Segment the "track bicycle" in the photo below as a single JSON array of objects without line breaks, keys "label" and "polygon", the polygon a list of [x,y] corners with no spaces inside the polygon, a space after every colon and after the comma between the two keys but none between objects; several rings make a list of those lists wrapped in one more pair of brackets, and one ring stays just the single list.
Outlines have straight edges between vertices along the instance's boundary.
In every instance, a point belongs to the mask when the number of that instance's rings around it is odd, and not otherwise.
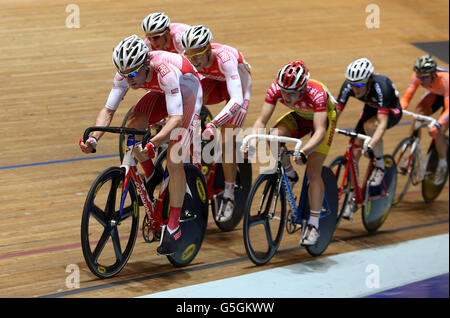
[{"label": "track bicycle", "polygon": [[355,142],[357,138],[364,140],[363,149],[367,150],[371,137],[354,132],[336,128],[335,132],[342,134],[350,138],[345,155],[336,157],[331,163],[329,167],[333,172],[337,179],[339,203],[339,213],[337,219],[338,224],[341,220],[346,206],[349,202],[350,189],[354,187],[354,203],[362,206],[362,221],[365,228],[368,232],[375,232],[386,220],[389,214],[395,194],[397,179],[396,167],[394,159],[391,155],[384,155],[384,163],[385,167],[384,174],[384,178],[379,186],[370,186],[372,172],[375,168],[375,158],[370,159],[367,171],[363,182],[360,184],[357,164],[353,154],[356,147]]},{"label": "track bicycle", "polygon": [[[276,171],[267,171],[258,176],[251,187],[245,208],[243,233],[245,249],[250,260],[257,265],[262,265],[268,262],[275,254],[281,242],[283,232],[285,227],[288,234],[292,234],[300,230],[306,229],[310,211],[308,199],[308,183],[306,171],[303,180],[302,189],[298,205],[296,205],[295,198],[288,181],[284,166],[281,161],[281,157],[296,155],[301,147],[301,140],[289,137],[254,134],[244,138],[241,150],[246,149],[251,139],[268,140],[280,142],[291,142],[296,143],[295,150],[291,151],[284,150],[278,154]],[[336,224],[338,204],[338,198],[336,184],[336,178],[329,168],[322,167],[322,176],[325,187],[325,193],[319,221],[320,236],[315,245],[305,246],[308,253],[313,256],[320,256],[328,246],[332,238]]]},{"label": "track bicycle", "polygon": [[[106,168],[94,181],[87,196],[83,210],[81,224],[81,242],[84,259],[92,273],[101,278],[113,277],[123,269],[130,257],[135,243],[139,226],[139,214],[138,193],[143,203],[146,221],[144,224],[148,227],[146,241],[151,242],[159,240],[162,232],[168,221],[170,208],[169,203],[170,194],[168,189],[169,175],[166,168],[157,200],[152,200],[141,177],[137,171],[136,162],[131,153],[138,144],[135,139],[135,135],[145,135],[141,144],[145,145],[150,136],[147,131],[121,127],[103,127],[96,126],[85,129],[83,140],[87,140],[91,132],[96,131],[127,134],[128,138],[126,150],[121,166]],[[180,224],[183,233],[179,250],[173,254],[167,256],[168,260],[176,267],[186,266],[195,258],[201,246],[206,231],[208,214],[207,190],[203,175],[198,168],[191,164],[185,164],[186,182],[186,191],[181,213]]]},{"label": "track bicycle", "polygon": [[[398,204],[406,194],[410,184],[415,185],[421,184],[422,196],[425,202],[432,202],[441,192],[446,182],[448,175],[448,170],[445,178],[441,184],[435,185],[433,181],[439,158],[436,148],[434,138],[430,145],[425,158],[423,160],[420,145],[420,129],[424,127],[432,128],[437,120],[431,117],[414,113],[405,110],[402,112],[416,119],[412,136],[404,138],[396,147],[393,154],[397,167],[398,172],[399,184],[404,186],[395,198],[394,204]],[[446,136],[447,148],[447,164],[449,161],[449,140]]]}]

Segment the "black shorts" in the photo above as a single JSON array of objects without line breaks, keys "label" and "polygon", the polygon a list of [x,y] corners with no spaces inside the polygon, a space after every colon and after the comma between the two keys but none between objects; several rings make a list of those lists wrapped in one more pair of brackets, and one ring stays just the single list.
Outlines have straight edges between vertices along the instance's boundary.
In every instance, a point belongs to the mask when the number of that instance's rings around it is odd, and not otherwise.
[{"label": "black shorts", "polygon": [[[364,123],[368,120],[374,116],[377,116],[378,112],[378,108],[373,107],[366,104],[365,103],[363,111],[357,124],[355,129],[357,133],[363,134],[367,135],[367,134],[364,130]],[[396,111],[389,111],[387,128],[385,129],[389,129],[394,126],[401,120],[402,116],[402,109],[400,105],[396,106],[398,107],[392,109]],[[399,114],[397,116],[395,112]]]}]

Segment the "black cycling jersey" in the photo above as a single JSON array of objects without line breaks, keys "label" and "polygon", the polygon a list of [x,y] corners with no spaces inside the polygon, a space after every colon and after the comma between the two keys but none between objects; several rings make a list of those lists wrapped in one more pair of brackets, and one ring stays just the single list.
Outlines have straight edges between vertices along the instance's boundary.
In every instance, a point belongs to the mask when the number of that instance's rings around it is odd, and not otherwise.
[{"label": "black cycling jersey", "polygon": [[[375,74],[368,88],[368,91],[365,96],[356,99],[364,102],[367,105],[376,108],[390,109],[391,108],[397,108],[401,105],[398,96],[398,92],[395,86],[391,80],[387,77],[379,74]],[[350,82],[346,80],[342,86],[337,100],[340,105],[339,105],[338,109],[341,110],[344,108],[350,96],[352,96],[356,98],[351,86]]]}]

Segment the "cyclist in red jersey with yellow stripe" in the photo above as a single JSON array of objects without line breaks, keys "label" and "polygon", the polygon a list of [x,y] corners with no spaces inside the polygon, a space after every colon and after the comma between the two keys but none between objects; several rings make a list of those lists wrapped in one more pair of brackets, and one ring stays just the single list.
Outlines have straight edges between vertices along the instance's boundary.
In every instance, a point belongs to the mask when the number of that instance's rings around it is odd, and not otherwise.
[{"label": "cyclist in red jersey with yellow stripe", "polygon": [[449,75],[448,70],[438,67],[436,61],[429,55],[424,55],[416,60],[413,68],[414,72],[409,85],[406,91],[400,100],[403,110],[407,108],[419,85],[425,88],[427,91],[422,97],[416,107],[415,112],[419,114],[430,115],[436,112],[443,107],[443,111],[435,125],[429,132],[436,142],[436,149],[440,158],[433,182],[440,185],[443,181],[447,172],[447,146],[445,134],[449,127]]},{"label": "cyclist in red jersey with yellow stripe", "polygon": [[[303,61],[294,61],[284,66],[279,72],[277,79],[268,90],[260,115],[253,126],[253,133],[258,133],[258,130],[265,128],[276,107],[278,101],[293,110],[280,117],[274,127],[278,129],[278,135],[296,138],[300,138],[308,134],[312,134],[311,138],[305,143],[300,151],[300,156],[294,157],[294,161],[300,165],[306,164],[306,172],[310,185],[308,194],[311,211],[307,227],[300,240],[300,245],[314,245],[319,237],[319,219],[324,193],[324,185],[321,176],[322,166],[329,151],[333,137],[336,123],[336,113],[335,109],[336,101],[328,90],[326,86],[318,81],[309,78],[310,74]],[[298,179],[297,174],[291,165],[289,158],[284,158],[283,161],[290,184],[293,185]]]}]

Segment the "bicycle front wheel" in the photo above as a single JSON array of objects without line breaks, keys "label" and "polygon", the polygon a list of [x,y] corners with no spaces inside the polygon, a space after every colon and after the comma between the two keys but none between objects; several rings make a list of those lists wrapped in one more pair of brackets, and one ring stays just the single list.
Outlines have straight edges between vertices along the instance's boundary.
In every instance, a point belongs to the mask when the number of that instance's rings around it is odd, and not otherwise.
[{"label": "bicycle front wheel", "polygon": [[367,188],[367,203],[362,208],[362,219],[365,229],[369,232],[375,232],[386,220],[390,212],[395,195],[395,193],[397,182],[397,173],[394,158],[390,155],[385,155],[384,157],[385,171],[382,183],[378,186],[369,186],[369,180],[367,180],[366,190]]},{"label": "bicycle front wheel", "polygon": [[393,153],[393,157],[397,166],[397,183],[399,188],[394,198],[393,205],[397,204],[402,200],[408,189],[411,182],[411,176],[414,172],[416,155],[415,157],[414,153],[410,161],[409,157],[413,141],[410,137],[406,137],[398,144]]},{"label": "bicycle front wheel", "polygon": [[282,185],[278,192],[278,174],[260,174],[253,184],[250,191],[245,208],[243,234],[245,248],[248,256],[253,263],[257,265],[262,265],[268,262],[273,256],[277,250],[281,242],[286,215],[286,210],[285,191]]},{"label": "bicycle front wheel", "polygon": [[124,169],[119,167],[111,167],[102,172],[93,183],[86,199],[82,215],[81,226],[81,240],[82,250],[85,261],[92,273],[101,278],[106,278],[113,277],[123,269],[131,255],[135,243],[139,225],[139,210],[136,191],[134,184],[130,180],[126,197],[121,215],[120,211],[120,207],[122,195],[123,181],[125,176]]}]

